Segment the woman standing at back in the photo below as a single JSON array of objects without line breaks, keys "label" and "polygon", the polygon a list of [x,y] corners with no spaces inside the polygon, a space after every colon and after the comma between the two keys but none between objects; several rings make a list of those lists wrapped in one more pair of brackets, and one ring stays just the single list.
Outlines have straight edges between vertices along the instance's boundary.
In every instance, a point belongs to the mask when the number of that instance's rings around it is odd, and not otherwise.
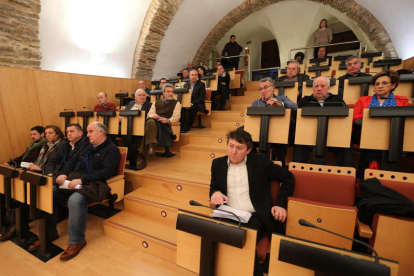
[{"label": "woman standing at back", "polygon": [[[322,19],[320,22],[319,27],[314,33],[314,46],[318,46],[325,45],[329,44],[332,40],[333,38],[331,29],[328,28],[328,24],[326,19]],[[317,57],[319,47],[315,47],[317,48],[314,48],[314,58],[318,58]],[[326,48],[326,53],[328,53],[328,48]]]}]

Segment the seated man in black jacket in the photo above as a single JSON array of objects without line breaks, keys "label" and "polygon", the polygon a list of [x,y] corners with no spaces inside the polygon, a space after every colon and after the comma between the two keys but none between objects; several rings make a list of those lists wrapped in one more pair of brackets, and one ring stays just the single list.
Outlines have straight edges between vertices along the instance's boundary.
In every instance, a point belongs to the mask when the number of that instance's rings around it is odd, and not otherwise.
[{"label": "seated man in black jacket", "polygon": [[[218,65],[217,67],[218,81],[217,87],[217,91],[213,91],[211,99],[212,103],[212,110],[219,110],[226,111],[225,106],[226,100],[229,96],[231,91],[230,90],[230,75],[227,73],[222,65]],[[217,95],[219,95],[220,95],[220,105],[217,109],[214,100]]]},{"label": "seated man in black jacket", "polygon": [[[109,186],[106,184],[106,180],[115,175],[120,161],[120,151],[107,135],[108,131],[107,127],[101,123],[97,122],[92,122],[87,128],[89,143],[79,151],[64,165],[57,178],[56,183],[61,186],[68,182],[68,190],[54,187],[54,215],[55,215],[58,205],[67,203],[69,211],[69,247],[60,255],[60,260],[68,260],[76,256],[86,244],[85,236],[87,212],[87,205],[94,201],[100,201],[106,198],[110,190]],[[48,231],[51,238],[58,235],[56,227],[56,215],[51,217]]]},{"label": "seated man in black jacket", "polygon": [[346,68],[347,72],[348,73],[338,78],[339,82],[338,93],[339,95],[343,95],[344,87],[344,81],[345,79],[349,79],[355,77],[368,76],[372,76],[369,74],[367,74],[360,71],[362,64],[361,59],[357,56],[349,56],[345,61]]},{"label": "seated man in black jacket", "polygon": [[289,81],[298,82],[298,90],[297,97],[298,101],[300,100],[302,93],[303,82],[305,82],[311,78],[308,75],[304,74],[300,74],[300,66],[299,62],[295,60],[290,60],[292,61],[289,61],[287,66],[286,69],[286,75],[280,77],[275,80],[277,82],[285,81]]},{"label": "seated man in black jacket", "polygon": [[[329,93],[330,82],[329,78],[325,77],[317,77],[313,83],[313,95],[303,97],[298,103],[298,108],[313,106],[319,107],[341,105],[346,106],[345,102],[343,101],[342,96]],[[354,167],[354,161],[353,150],[350,144],[350,148],[345,148],[331,147],[327,149],[333,152],[336,158],[338,165],[348,167]],[[313,149],[313,146],[301,145],[295,145],[293,155],[293,162],[308,163],[310,153]]]},{"label": "seated man in black jacket", "polygon": [[185,109],[182,107],[181,122],[181,129],[185,131],[190,130],[193,125],[194,120],[196,117],[198,111],[206,113],[206,107],[204,102],[205,100],[206,91],[205,84],[198,79],[198,72],[195,68],[190,71],[190,81],[184,85],[184,88],[190,89],[192,90],[191,99],[191,106],[189,110],[189,117],[188,122],[185,122],[185,118],[183,113]]},{"label": "seated man in black jacket", "polygon": [[[283,231],[281,225],[287,219],[287,198],[293,195],[295,180],[293,174],[287,170],[272,162],[262,154],[249,154],[252,149],[253,143],[251,136],[247,131],[237,129],[227,134],[227,150],[228,156],[217,158],[213,160],[211,170],[210,201],[216,205],[220,205],[226,202],[228,206],[232,207],[252,213],[252,215],[246,226],[257,230],[257,243],[266,233],[269,237],[275,231]],[[281,184],[278,196],[275,205],[272,205],[271,198],[271,180],[276,180]],[[255,271],[254,275],[263,275],[259,264],[256,257],[255,264]]]},{"label": "seated man in black jacket", "polygon": [[57,176],[64,164],[82,148],[90,142],[83,136],[83,131],[82,127],[78,124],[69,124],[66,129],[66,134],[67,140],[65,140],[60,148],[58,153],[54,155],[50,159],[46,166],[45,172],[48,172],[48,176],[52,176],[54,173],[56,177]]}]

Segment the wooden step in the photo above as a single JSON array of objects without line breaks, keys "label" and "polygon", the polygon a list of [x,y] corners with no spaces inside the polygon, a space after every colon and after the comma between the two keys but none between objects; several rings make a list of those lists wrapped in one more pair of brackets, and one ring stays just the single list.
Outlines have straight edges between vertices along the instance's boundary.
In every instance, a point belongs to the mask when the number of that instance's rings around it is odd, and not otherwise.
[{"label": "wooden step", "polygon": [[231,97],[230,101],[231,103],[232,108],[234,104],[249,104],[251,105],[256,99],[255,97],[245,96],[240,96],[236,97]]},{"label": "wooden step", "polygon": [[243,119],[244,113],[242,117],[241,112],[237,111],[234,111],[228,110],[226,111],[213,111],[212,116],[212,121],[240,121],[241,119],[245,120]]},{"label": "wooden step", "polygon": [[200,145],[211,146],[209,145],[220,147],[227,148],[227,142],[225,132],[224,134],[224,131],[222,135],[194,135],[190,136],[190,143],[188,144],[195,144]]},{"label": "wooden step", "polygon": [[249,82],[245,82],[246,91],[247,90],[257,90],[257,89],[259,86],[259,81],[247,81]]},{"label": "wooden step", "polygon": [[244,119],[239,121],[234,122],[230,121],[213,121],[212,124],[212,129],[215,131],[223,131],[227,133],[228,131],[237,129],[239,127],[243,125],[244,125]]},{"label": "wooden step", "polygon": [[[244,110],[251,106],[251,103],[247,103],[249,104],[232,104],[231,107],[231,111],[237,111],[244,112]],[[213,121],[212,123],[212,128],[213,126]]]},{"label": "wooden step", "polygon": [[[210,185],[208,184],[193,182],[177,179],[172,178],[153,175],[143,175],[141,179],[141,187],[157,191],[166,193],[170,196],[178,196],[185,197],[196,200],[208,200],[209,196],[209,191]],[[206,170],[210,170],[210,168],[206,168]]]},{"label": "wooden step", "polygon": [[244,92],[244,96],[246,96],[256,98],[261,98],[262,96],[262,94],[256,89],[257,90],[245,91]]},{"label": "wooden step", "polygon": [[144,217],[140,217],[128,211],[123,211],[103,222],[105,235],[120,242],[136,248],[142,251],[163,259],[172,263],[176,263],[176,232],[175,228],[166,226],[156,220],[151,219]]},{"label": "wooden step", "polygon": [[195,160],[195,162],[206,162],[207,164],[211,164],[212,160],[215,158],[227,155],[227,150],[221,146],[206,146],[193,144],[189,144],[181,148],[180,156],[183,158]]}]

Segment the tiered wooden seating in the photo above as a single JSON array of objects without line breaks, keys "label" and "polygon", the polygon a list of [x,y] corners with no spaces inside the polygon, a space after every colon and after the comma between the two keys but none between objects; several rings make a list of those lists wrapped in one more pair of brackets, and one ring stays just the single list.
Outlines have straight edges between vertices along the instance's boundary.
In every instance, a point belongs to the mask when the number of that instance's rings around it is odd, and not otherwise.
[{"label": "tiered wooden seating", "polygon": [[[295,103],[297,102],[298,90],[299,83],[297,82],[275,82],[275,88],[276,86],[275,94],[278,95],[284,95],[288,97],[291,101]],[[285,86],[288,85],[294,85],[290,87]]]},{"label": "tiered wooden seating", "polygon": [[297,222],[301,219],[304,219],[316,225],[348,237],[353,237],[356,222],[357,210],[354,206],[355,190],[355,168],[316,165],[290,162],[289,166],[289,170],[294,174],[296,182],[293,197],[289,198],[288,203],[288,216],[286,228],[286,235],[350,250],[353,242],[316,229],[303,227]]},{"label": "tiered wooden seating", "polygon": [[[332,275],[339,273],[338,275],[357,275],[354,273],[366,273],[360,275],[368,275],[372,273],[372,267],[369,267],[364,271],[359,270],[359,267],[355,267],[355,263],[351,264],[350,262],[361,260],[365,260],[373,263],[375,259],[373,256],[362,254],[339,248],[330,247],[300,239],[281,235],[272,234],[271,256],[268,276],[312,275],[319,275],[319,271],[317,272],[310,268],[324,267],[327,266],[334,269],[329,271],[323,271],[321,275]],[[283,257],[294,255],[292,254],[286,254],[285,250],[282,254],[282,244],[287,244],[284,242],[293,243],[291,249],[293,246],[297,250],[295,256],[301,255],[302,256],[295,259],[301,264],[295,265],[286,261]],[[399,267],[398,263],[388,260],[380,258],[378,263],[390,267],[390,276],[397,276],[399,271]],[[303,251],[297,249],[302,245],[306,247],[307,253],[303,254]],[[313,254],[320,254],[327,253],[327,255],[316,257]],[[310,261],[308,257],[315,257],[315,259]],[[317,250],[309,252],[313,247]],[[329,254],[330,253],[338,254],[337,256]],[[341,256],[346,257],[341,261]],[[339,263],[332,263],[336,260]],[[353,258],[345,258],[349,256]],[[346,268],[348,271],[344,271]]]},{"label": "tiered wooden seating", "polygon": [[[233,130],[243,125],[244,125],[244,117],[245,115],[244,110],[220,111],[213,111],[212,113],[211,120],[212,118],[211,127],[212,131],[216,132],[219,131],[226,133],[230,130]],[[244,108],[246,108],[252,104],[243,104]]]},{"label": "tiered wooden seating", "polygon": [[[344,85],[343,100],[344,100],[346,104],[355,104],[361,96],[366,96],[371,95],[375,92],[373,92],[374,87],[370,84],[372,77],[370,76],[363,76],[365,77],[351,78],[353,79],[344,80]],[[365,83],[354,83],[356,82],[360,82],[362,81]]]},{"label": "tiered wooden seating", "polygon": [[[414,218],[391,216],[380,214],[376,214],[373,221],[372,228],[374,235],[370,242],[370,244],[378,253],[380,257],[391,259],[399,262],[399,275],[414,275],[414,242],[413,238],[414,228]],[[365,179],[376,177],[380,180],[383,185],[395,190],[408,198],[412,201],[414,201],[414,175],[412,174],[378,170],[367,169],[365,172]]]}]

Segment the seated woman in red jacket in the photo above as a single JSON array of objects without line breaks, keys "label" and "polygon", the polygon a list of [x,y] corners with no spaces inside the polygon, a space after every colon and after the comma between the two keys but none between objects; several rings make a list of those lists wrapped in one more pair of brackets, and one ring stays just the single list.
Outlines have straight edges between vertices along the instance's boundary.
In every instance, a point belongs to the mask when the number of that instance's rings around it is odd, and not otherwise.
[{"label": "seated woman in red jacket", "polygon": [[[360,97],[354,107],[353,119],[354,123],[354,129],[352,137],[353,144],[359,144],[361,133],[361,127],[363,119],[363,114],[364,108],[379,107],[405,106],[409,104],[405,96],[396,96],[393,92],[398,87],[399,79],[397,72],[389,70],[377,74],[373,77],[371,83],[374,87],[374,96],[366,96]],[[376,167],[375,163],[370,162],[380,162],[381,160],[382,151],[378,150],[367,150],[361,149],[361,155],[356,177],[363,179],[364,171],[368,167],[372,166]]]}]

